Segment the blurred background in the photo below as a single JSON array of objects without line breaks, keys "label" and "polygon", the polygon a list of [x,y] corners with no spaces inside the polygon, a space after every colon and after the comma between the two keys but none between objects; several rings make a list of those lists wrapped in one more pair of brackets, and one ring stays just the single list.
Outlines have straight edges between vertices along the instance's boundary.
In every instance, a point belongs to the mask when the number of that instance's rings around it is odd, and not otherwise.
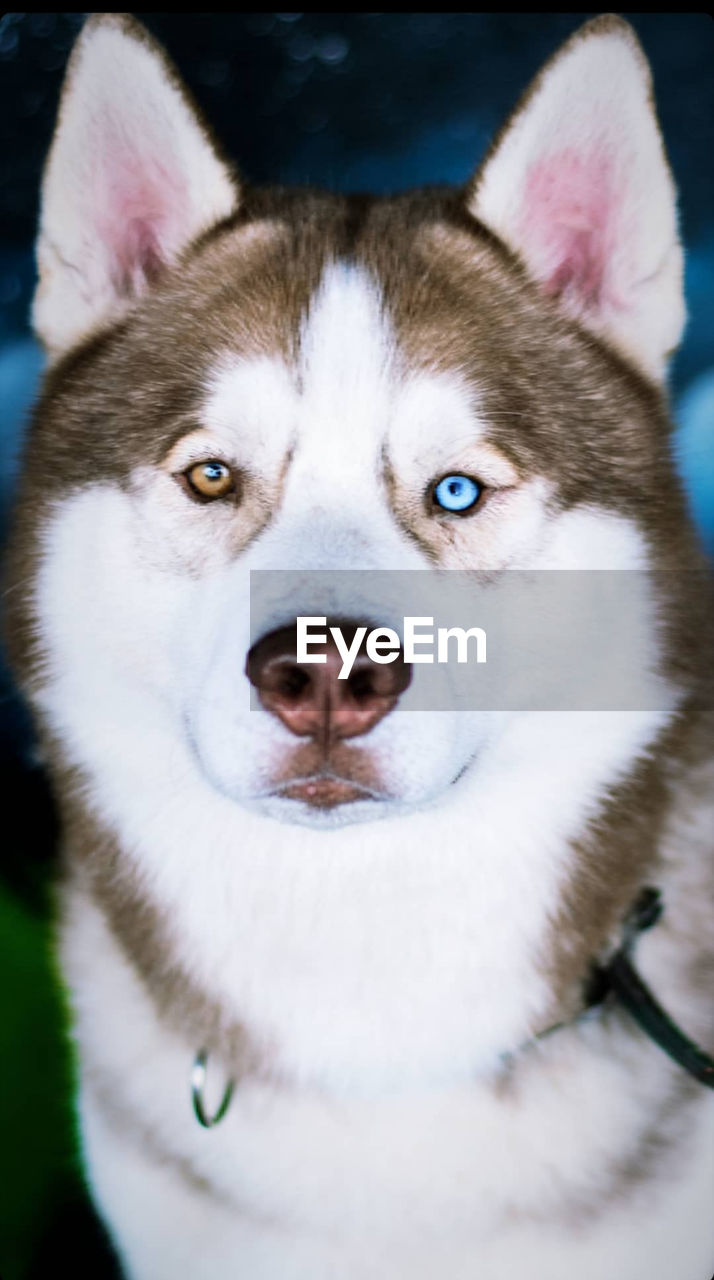
[{"label": "blurred background", "polygon": [[[462,182],[472,172],[501,122],[544,59],[589,15],[585,14],[314,13],[152,14],[137,15],[166,47],[227,149],[252,181],[308,182],[341,190],[395,191],[426,182]],[[5,824],[0,850],[0,1161],[0,1271],[1,1280],[37,1280],[64,1266],[98,1280],[117,1276],[115,1263],[81,1186],[71,1106],[72,1070],[61,991],[51,962],[50,923],[56,836],[51,796],[34,754],[30,723],[0,657],[0,748]],[[677,454],[704,545],[714,552],[714,356],[711,300],[714,295],[714,23],[708,14],[627,14],[652,64],[660,119],[681,199],[681,228],[687,252],[688,330],[672,371]],[[40,175],[51,136],[64,65],[84,14],[17,13],[0,18],[0,534],[7,529],[23,432],[42,370],[42,357],[28,328]]]}]

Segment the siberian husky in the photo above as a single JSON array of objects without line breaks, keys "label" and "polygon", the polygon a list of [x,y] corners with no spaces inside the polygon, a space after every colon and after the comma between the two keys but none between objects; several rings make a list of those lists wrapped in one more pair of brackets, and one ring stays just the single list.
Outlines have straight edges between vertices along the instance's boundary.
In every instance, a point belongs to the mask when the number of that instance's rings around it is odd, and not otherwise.
[{"label": "siberian husky", "polygon": [[[671,458],[664,378],[685,321],[675,195],[654,113],[648,65],[629,26],[614,16],[588,22],[547,64],[464,189],[427,189],[385,198],[250,188],[220,154],[163,53],[135,21],[113,14],[90,18],[73,53],[44,181],[34,322],[51,361],[29,440],[11,553],[10,634],[15,668],[32,704],[64,820],[60,937],[80,1062],[79,1116],[88,1184],[130,1280],[571,1280],[709,1280],[714,1262],[714,1112],[711,1093],[645,1033],[619,998],[589,999],[587,977],[619,955],[631,906],[647,886],[662,894],[663,918],[637,941],[632,962],[679,1034],[712,1051],[712,777],[702,596],[689,585],[699,556]],[[338,687],[330,656],[314,679],[300,667],[275,619],[255,638],[248,626],[248,574],[265,570],[636,570],[646,665],[668,692],[650,711],[410,712],[399,706],[405,667],[360,667],[360,687]],[[363,618],[345,586],[339,617]],[[293,623],[307,602],[284,602]]]}]

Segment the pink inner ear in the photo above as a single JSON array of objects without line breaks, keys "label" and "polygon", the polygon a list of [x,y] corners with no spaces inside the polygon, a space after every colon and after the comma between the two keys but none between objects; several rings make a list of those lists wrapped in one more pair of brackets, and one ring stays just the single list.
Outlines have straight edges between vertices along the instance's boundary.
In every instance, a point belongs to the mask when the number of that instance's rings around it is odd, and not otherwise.
[{"label": "pink inner ear", "polygon": [[128,217],[123,229],[122,240],[117,249],[113,276],[115,287],[122,296],[135,296],[141,293],[145,286],[157,278],[164,264],[160,251],[158,239],[159,228],[155,221],[140,216]]},{"label": "pink inner ear", "polygon": [[188,222],[188,194],[185,180],[148,154],[140,154],[116,143],[105,150],[103,170],[98,176],[95,191],[96,226],[109,257],[111,276],[117,293],[126,297],[138,296],[156,279],[182,240],[182,225]]},{"label": "pink inner ear", "polygon": [[534,265],[548,295],[559,297],[565,295],[587,309],[599,309],[606,305],[621,306],[622,302],[608,271],[616,243],[621,202],[617,199],[612,163],[601,151],[585,155],[574,149],[565,149],[533,164],[527,175],[522,220],[521,241],[526,248],[526,256]]}]

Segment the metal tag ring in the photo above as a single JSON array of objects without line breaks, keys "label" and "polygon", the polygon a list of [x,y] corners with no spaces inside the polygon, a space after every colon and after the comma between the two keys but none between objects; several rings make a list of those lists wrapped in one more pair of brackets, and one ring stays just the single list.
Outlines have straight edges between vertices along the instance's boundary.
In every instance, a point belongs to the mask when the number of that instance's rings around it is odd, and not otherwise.
[{"label": "metal tag ring", "polygon": [[204,1105],[204,1092],[207,1072],[208,1054],[207,1050],[203,1049],[197,1053],[191,1072],[191,1095],[194,1113],[200,1125],[207,1129],[214,1127],[224,1118],[232,1098],[235,1082],[231,1079],[226,1086],[221,1102],[212,1117],[208,1114]]}]

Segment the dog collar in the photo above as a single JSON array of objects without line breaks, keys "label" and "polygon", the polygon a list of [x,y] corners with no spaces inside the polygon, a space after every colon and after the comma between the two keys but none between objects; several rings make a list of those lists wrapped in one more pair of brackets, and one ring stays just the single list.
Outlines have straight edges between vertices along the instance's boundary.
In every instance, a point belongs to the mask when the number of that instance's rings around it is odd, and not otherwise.
[{"label": "dog collar", "polygon": [[674,1061],[703,1085],[714,1088],[714,1059],[689,1039],[659,1003],[637,971],[631,957],[638,936],[656,924],[663,914],[664,906],[660,890],[647,886],[641,892],[626,918],[622,944],[606,964],[593,967],[587,990],[587,1007],[601,1005],[608,997],[617,998],[649,1038],[656,1044]]},{"label": "dog collar", "polygon": [[[664,909],[661,892],[654,887],[645,887],[625,919],[623,943],[606,964],[593,966],[587,985],[586,996],[586,1011],[601,1005],[608,999],[618,1000],[650,1039],[681,1067],[703,1085],[714,1089],[714,1059],[690,1040],[662,1007],[642,979],[633,964],[631,955],[638,936],[655,925],[661,917]],[[217,1109],[209,1115],[204,1096],[208,1058],[207,1049],[201,1049],[196,1056],[191,1073],[191,1095],[195,1117],[203,1128],[212,1128],[224,1118],[231,1101],[235,1081],[229,1080]],[[533,1038],[539,1041],[571,1023],[558,1023]]]}]

